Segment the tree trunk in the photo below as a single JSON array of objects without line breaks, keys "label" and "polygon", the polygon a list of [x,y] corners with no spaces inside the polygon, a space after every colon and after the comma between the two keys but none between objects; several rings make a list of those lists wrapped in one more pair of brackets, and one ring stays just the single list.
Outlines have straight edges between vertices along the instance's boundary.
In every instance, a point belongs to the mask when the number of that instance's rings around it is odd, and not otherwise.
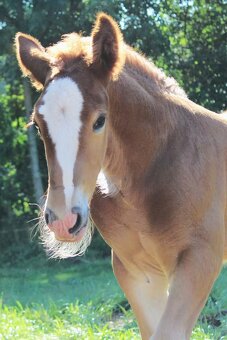
[{"label": "tree trunk", "polygon": [[[34,132],[34,128],[32,125],[28,130],[28,140],[30,157],[30,161],[32,176],[34,192],[34,196],[37,203],[40,203],[43,193],[43,189],[40,170],[38,154],[36,137]],[[32,111],[33,106],[32,105],[31,89],[29,84],[27,80],[25,79],[23,80],[24,92],[24,99],[25,103],[26,115],[29,117]]]}]

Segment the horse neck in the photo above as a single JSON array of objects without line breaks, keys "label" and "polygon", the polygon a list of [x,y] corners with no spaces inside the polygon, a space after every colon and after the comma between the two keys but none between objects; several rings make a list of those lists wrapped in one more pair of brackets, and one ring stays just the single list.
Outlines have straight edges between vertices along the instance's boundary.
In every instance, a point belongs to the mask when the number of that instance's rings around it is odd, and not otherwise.
[{"label": "horse neck", "polygon": [[104,172],[121,187],[127,177],[127,183],[138,181],[144,174],[147,170],[160,149],[175,128],[175,121],[174,114],[170,115],[166,114],[170,111],[174,112],[174,105],[169,98],[168,90],[164,91],[164,87],[168,85],[162,72],[146,61],[142,57],[130,54],[126,61],[125,67],[118,80],[110,83],[108,91],[109,93],[109,116],[108,137],[107,150],[104,162]]}]

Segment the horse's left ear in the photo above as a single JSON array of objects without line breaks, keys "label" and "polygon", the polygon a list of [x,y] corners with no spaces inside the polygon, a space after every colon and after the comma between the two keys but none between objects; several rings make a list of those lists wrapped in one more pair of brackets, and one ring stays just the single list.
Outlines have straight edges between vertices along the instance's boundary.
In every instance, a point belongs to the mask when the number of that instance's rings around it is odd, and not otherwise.
[{"label": "horse's left ear", "polygon": [[102,77],[106,77],[112,79],[116,79],[118,76],[124,64],[125,58],[124,48],[122,35],[117,23],[109,16],[104,13],[100,13],[97,17],[92,33],[92,51],[93,49],[92,63],[93,69]]}]

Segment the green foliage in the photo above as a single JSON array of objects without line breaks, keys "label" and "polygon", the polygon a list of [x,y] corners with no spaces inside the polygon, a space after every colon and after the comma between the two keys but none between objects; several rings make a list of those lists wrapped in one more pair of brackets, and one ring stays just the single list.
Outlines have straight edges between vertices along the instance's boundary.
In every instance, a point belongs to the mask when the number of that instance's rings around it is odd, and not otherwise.
[{"label": "green foliage", "polygon": [[[166,54],[169,70],[179,78],[190,98],[199,104],[216,111],[220,111],[226,108],[226,90],[227,74],[224,70],[227,52],[226,42],[227,36],[226,26],[227,14],[227,7],[224,1],[193,1],[181,2],[169,0],[162,2],[162,9],[160,13],[164,23],[161,27],[164,36],[169,38],[169,50]],[[177,74],[174,73],[177,69]]]},{"label": "green foliage", "polygon": [[0,247],[4,248],[5,244],[9,244],[13,241],[14,245],[22,240],[20,233],[22,232],[23,239],[28,238],[24,222],[24,216],[30,213],[29,203],[32,197],[30,177],[26,174],[25,169],[29,169],[29,164],[27,142],[27,135],[25,130],[26,118],[20,115],[23,110],[23,97],[22,88],[18,80],[13,83],[5,86],[2,91],[0,103],[1,120],[0,129],[0,174],[1,200],[0,204],[1,208],[0,222],[1,228]]}]

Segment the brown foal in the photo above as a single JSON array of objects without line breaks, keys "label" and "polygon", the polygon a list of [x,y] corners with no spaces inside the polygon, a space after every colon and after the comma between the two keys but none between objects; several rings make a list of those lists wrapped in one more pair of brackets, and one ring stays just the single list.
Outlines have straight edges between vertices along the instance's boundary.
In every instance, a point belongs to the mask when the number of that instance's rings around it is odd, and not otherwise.
[{"label": "brown foal", "polygon": [[83,37],[75,33],[64,36],[62,41],[46,49],[33,37],[20,33],[16,36],[17,58],[24,75],[29,76],[37,89],[43,92],[35,105],[32,121],[38,125],[45,147],[49,177],[48,193],[41,223],[41,232],[46,247],[52,256],[65,257],[83,253],[91,240],[91,226],[87,223],[90,209],[92,219],[105,240],[112,248],[114,272],[135,313],[143,339],[162,340],[180,340],[189,339],[194,325],[227,256],[226,170],[227,162],[227,121],[222,116],[207,110],[189,100],[174,79],[167,77],[151,63],[124,43],[118,26],[112,18],[102,13],[97,18],[91,37]]}]

